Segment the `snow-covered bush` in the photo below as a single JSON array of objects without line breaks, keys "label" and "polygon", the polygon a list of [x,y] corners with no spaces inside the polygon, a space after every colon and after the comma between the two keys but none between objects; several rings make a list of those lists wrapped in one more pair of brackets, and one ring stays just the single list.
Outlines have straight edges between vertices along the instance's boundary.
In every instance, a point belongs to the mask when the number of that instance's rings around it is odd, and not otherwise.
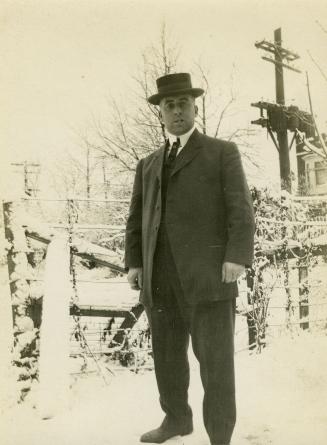
[{"label": "snow-covered bush", "polygon": [[287,322],[291,323],[292,309],[292,298],[290,282],[290,270],[304,268],[309,277],[297,287],[302,290],[298,304],[304,303],[308,305],[307,299],[310,290],[310,272],[318,262],[317,254],[320,247],[315,241],[322,232],[327,233],[327,226],[317,225],[307,220],[314,214],[324,213],[324,205],[319,205],[314,208],[313,203],[293,200],[291,196],[285,192],[277,195],[267,189],[261,190],[251,188],[256,221],[255,244],[255,253],[252,269],[248,271],[247,278],[249,289],[247,314],[249,327],[255,331],[254,341],[259,352],[265,343],[265,337],[270,300],[273,290],[277,285],[285,291],[287,299],[285,308],[287,315]]}]

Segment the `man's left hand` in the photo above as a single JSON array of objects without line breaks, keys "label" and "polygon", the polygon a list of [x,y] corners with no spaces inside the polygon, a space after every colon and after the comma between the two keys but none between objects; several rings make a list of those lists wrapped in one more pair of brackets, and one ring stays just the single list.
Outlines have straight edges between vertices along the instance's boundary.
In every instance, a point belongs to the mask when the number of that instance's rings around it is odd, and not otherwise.
[{"label": "man's left hand", "polygon": [[229,283],[236,281],[244,272],[245,270],[245,266],[243,265],[238,264],[229,262],[224,262],[222,268],[222,282]]}]

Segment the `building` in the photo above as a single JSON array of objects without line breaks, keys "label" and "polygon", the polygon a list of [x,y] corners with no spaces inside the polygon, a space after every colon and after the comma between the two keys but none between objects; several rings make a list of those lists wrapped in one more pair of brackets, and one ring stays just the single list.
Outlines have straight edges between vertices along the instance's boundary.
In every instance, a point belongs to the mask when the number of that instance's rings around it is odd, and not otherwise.
[{"label": "building", "polygon": [[[298,193],[301,195],[327,195],[327,161],[313,151],[310,150],[302,143],[297,145],[296,153],[297,155],[297,171]],[[324,140],[327,142],[326,135],[323,135]],[[313,146],[319,146],[316,142]]]}]

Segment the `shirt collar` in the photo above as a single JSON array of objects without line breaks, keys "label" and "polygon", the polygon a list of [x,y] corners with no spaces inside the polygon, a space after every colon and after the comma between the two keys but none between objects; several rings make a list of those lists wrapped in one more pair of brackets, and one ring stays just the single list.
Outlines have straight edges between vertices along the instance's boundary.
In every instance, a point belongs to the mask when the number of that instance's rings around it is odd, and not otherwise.
[{"label": "shirt collar", "polygon": [[177,136],[180,140],[181,148],[185,146],[189,139],[195,128],[195,124],[188,132],[184,134],[179,136],[173,135],[168,132],[167,133],[168,138],[170,146],[171,147],[173,143],[177,140]]}]

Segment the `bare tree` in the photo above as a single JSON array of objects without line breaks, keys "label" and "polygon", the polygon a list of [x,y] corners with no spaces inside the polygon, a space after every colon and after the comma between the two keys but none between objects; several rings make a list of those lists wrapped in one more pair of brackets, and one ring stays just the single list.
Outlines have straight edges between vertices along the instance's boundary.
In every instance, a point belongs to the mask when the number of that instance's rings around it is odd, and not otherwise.
[{"label": "bare tree", "polygon": [[[116,162],[120,167],[122,171],[134,171],[137,161],[141,158],[151,153],[164,142],[166,136],[163,122],[161,121],[158,108],[148,103],[147,99],[156,89],[156,79],[160,76],[181,70],[180,57],[181,50],[168,33],[164,23],[161,29],[158,45],[153,45],[146,49],[142,55],[142,63],[133,79],[136,86],[127,107],[115,97],[108,98],[109,117],[105,123],[93,117],[94,136],[84,141],[89,147]],[[248,147],[242,152],[254,166],[257,156],[253,155],[253,146],[248,140],[256,131],[248,128],[239,128],[231,133],[222,132],[223,123],[235,113],[236,96],[233,85],[233,74],[231,78],[231,85],[228,91],[222,91],[211,86],[210,72],[201,61],[195,62],[192,74],[205,92],[201,99],[201,104],[197,121],[204,134],[235,141],[238,145]]]},{"label": "bare tree", "polygon": [[[309,103],[310,111],[312,118],[312,124],[311,124],[314,128],[317,137],[317,141],[312,141],[308,140],[305,134],[300,132],[296,130],[297,141],[303,145],[307,151],[314,153],[320,157],[325,164],[327,159],[327,140],[326,135],[322,133],[318,127],[314,112],[311,94],[310,88],[309,77],[308,72],[306,72],[306,79],[308,99]],[[327,81],[327,76],[325,71],[320,64],[312,54],[310,50],[306,50],[311,60],[320,73],[324,80]],[[326,28],[321,24],[319,20],[316,20],[316,24],[324,34],[327,34]]]},{"label": "bare tree", "polygon": [[165,25],[162,27],[158,46],[152,46],[146,49],[142,55],[142,64],[134,78],[136,88],[130,96],[131,98],[128,104],[128,108],[114,96],[108,99],[109,118],[106,123],[93,117],[93,136],[83,140],[88,146],[118,163],[123,171],[133,171],[138,160],[151,152],[162,143],[165,138],[164,124],[161,122],[158,109],[147,102],[146,98],[155,90],[155,81],[157,77],[175,71],[180,50],[170,42]]},{"label": "bare tree", "polygon": [[253,138],[259,131],[249,126],[243,128],[236,125],[232,131],[228,128],[224,128],[226,123],[234,120],[239,111],[237,100],[238,95],[234,86],[235,66],[233,68],[229,76],[228,83],[226,87],[217,86],[210,68],[200,59],[194,63],[194,68],[193,72],[197,81],[204,90],[204,94],[200,97],[201,103],[199,110],[197,122],[203,133],[213,137],[235,142],[239,147],[245,160],[249,165],[258,169],[259,165],[256,161],[259,157],[258,149],[253,142]]},{"label": "bare tree", "polygon": [[92,178],[101,163],[101,159],[95,159],[91,152],[91,148],[88,144],[87,138],[84,139],[80,136],[84,144],[82,153],[80,150],[73,153],[70,151],[66,152],[65,157],[53,162],[49,174],[52,187],[58,196],[64,198],[71,196],[82,196],[86,198],[90,198],[92,189]]}]

